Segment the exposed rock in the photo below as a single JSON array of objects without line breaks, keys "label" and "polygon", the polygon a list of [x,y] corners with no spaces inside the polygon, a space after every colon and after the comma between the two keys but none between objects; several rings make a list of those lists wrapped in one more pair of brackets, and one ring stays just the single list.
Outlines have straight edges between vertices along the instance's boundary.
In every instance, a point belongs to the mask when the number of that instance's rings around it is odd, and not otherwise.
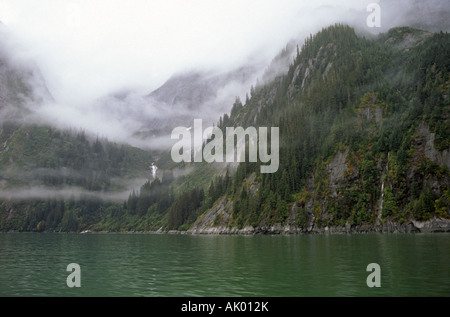
[{"label": "exposed rock", "polygon": [[257,193],[259,189],[260,183],[256,181],[256,173],[252,173],[248,178],[247,181],[249,194],[254,195],[254,197]]},{"label": "exposed rock", "polygon": [[324,79],[327,75],[332,66],[332,62],[329,62],[327,65],[325,70],[323,74],[322,75],[322,76]]},{"label": "exposed rock", "polygon": [[395,33],[393,37],[389,37],[385,42],[387,44],[392,45],[398,49],[408,51],[412,48],[417,46],[421,44],[428,37],[432,35],[432,33],[426,31],[416,30],[414,34],[410,30],[406,30],[403,28],[398,28],[391,31]]},{"label": "exposed rock", "polygon": [[446,219],[437,218],[433,218],[433,219],[426,221],[412,221],[412,223],[416,229],[420,231],[421,232],[427,233],[432,232],[450,232],[450,220]]},{"label": "exposed rock", "polygon": [[309,59],[309,66],[306,68],[302,82],[302,86],[301,84],[302,89],[304,88],[305,82],[311,72],[313,68],[313,63],[312,59]]},{"label": "exposed rock", "polygon": [[229,224],[231,218],[232,206],[232,201],[227,201],[226,197],[220,199],[218,203],[197,219],[188,232],[193,233],[226,233],[230,231]]},{"label": "exposed rock", "polygon": [[442,164],[446,166],[450,169],[450,149],[442,150],[444,151],[439,151],[434,147],[435,133],[431,133],[427,124],[422,121],[419,126],[417,132],[418,136],[423,138],[416,141],[419,146],[421,145],[423,148],[424,155],[432,161],[438,164]]},{"label": "exposed rock", "polygon": [[374,233],[403,234],[401,233],[435,233],[446,232],[450,233],[450,219],[433,218],[427,221],[409,221],[401,224],[390,221],[387,221],[379,225],[367,224],[366,225],[354,226],[348,223],[344,226],[331,226],[304,228],[293,224],[282,224],[278,223],[270,226],[266,225],[257,227],[247,226],[240,229],[233,227],[226,227],[222,226],[216,227],[202,228],[198,226],[187,231],[170,231],[165,233],[209,234],[236,234],[249,235],[258,234],[351,234]]},{"label": "exposed rock", "polygon": [[315,216],[313,212],[314,199],[313,201],[312,197],[306,204],[305,207],[307,211],[307,223],[306,230],[307,232],[311,232],[313,230],[315,222]]},{"label": "exposed rock", "polygon": [[347,149],[343,152],[339,151],[333,159],[327,166],[327,171],[329,174],[328,179],[329,177],[329,185],[332,192],[332,197],[337,197],[337,188],[345,182],[345,173],[347,172],[348,168],[346,161],[349,150]]},{"label": "exposed rock", "polygon": [[294,203],[289,210],[289,213],[286,222],[286,226],[295,226],[296,224],[296,219],[298,211],[298,207],[297,203]]}]

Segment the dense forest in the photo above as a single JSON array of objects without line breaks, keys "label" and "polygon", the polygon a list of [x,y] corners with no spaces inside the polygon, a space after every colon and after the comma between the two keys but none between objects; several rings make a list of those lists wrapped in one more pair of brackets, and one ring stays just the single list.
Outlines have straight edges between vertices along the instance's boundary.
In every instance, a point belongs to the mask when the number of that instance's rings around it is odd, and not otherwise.
[{"label": "dense forest", "polygon": [[[0,139],[4,147],[0,154],[2,193],[25,192],[14,199],[5,199],[0,205],[0,211],[3,217],[0,226],[1,230],[17,230],[34,231],[51,230],[78,231],[83,225],[92,224],[99,220],[99,210],[110,205],[101,196],[106,193],[115,193],[128,190],[127,183],[136,178],[147,178],[150,174],[149,167],[152,157],[148,152],[129,146],[116,144],[104,139],[90,138],[82,131],[60,131],[51,127],[3,122]],[[33,193],[45,190],[49,198],[35,199]],[[58,190],[65,190],[71,195],[58,195]]]},{"label": "dense forest", "polygon": [[69,185],[80,186],[86,189],[94,191],[112,189],[111,179],[133,173],[136,177],[139,172],[146,169],[151,158],[147,152],[133,147],[112,143],[105,139],[96,138],[92,140],[86,136],[84,131],[60,131],[54,128],[31,125],[18,126],[7,122],[3,124],[0,142],[8,144],[8,150],[1,153],[0,160],[1,165],[12,171],[6,172],[1,176],[7,176],[10,183],[17,185],[35,183],[40,185],[53,186]]},{"label": "dense forest", "polygon": [[[244,102],[237,97],[229,112],[218,119],[217,126],[224,131],[228,126],[280,127],[280,166],[275,174],[260,174],[259,163],[242,162],[235,166],[217,166],[212,163],[192,163],[193,172],[181,177],[174,177],[169,173],[146,182],[139,190],[131,192],[127,200],[119,203],[105,200],[95,195],[96,191],[115,189],[111,178],[127,176],[139,163],[143,170],[150,159],[138,150],[95,140],[89,141],[81,134],[71,135],[49,128],[22,128],[13,136],[22,140],[14,143],[4,126],[1,138],[24,148],[16,152],[26,156],[33,155],[33,166],[17,157],[11,158],[20,166],[33,172],[31,179],[15,180],[27,183],[35,181],[49,186],[76,185],[92,191],[92,196],[76,199],[6,200],[0,204],[0,230],[49,231],[125,231],[188,230],[214,212],[214,216],[207,226],[224,226],[228,228],[267,228],[278,224],[294,226],[299,233],[329,226],[378,226],[387,221],[401,224],[413,220],[424,221],[434,218],[450,219],[450,148],[449,103],[450,39],[447,33],[431,33],[406,27],[393,29],[374,38],[356,35],[355,30],[345,25],[333,25],[311,36],[297,50],[287,73],[252,86]],[[65,166],[79,176],[39,174],[39,169],[48,168],[54,170]],[[161,156],[157,166],[172,166],[168,154]],[[7,167],[10,157],[2,153],[0,164]]]}]

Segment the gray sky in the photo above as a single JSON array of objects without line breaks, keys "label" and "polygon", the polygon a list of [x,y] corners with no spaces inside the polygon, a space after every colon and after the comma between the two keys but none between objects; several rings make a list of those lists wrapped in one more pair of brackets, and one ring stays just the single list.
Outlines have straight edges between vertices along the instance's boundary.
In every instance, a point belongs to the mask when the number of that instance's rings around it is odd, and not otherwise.
[{"label": "gray sky", "polygon": [[[87,100],[124,87],[136,88],[148,92],[156,88],[175,72],[192,67],[231,67],[243,63],[250,58],[271,59],[293,37],[303,31],[314,31],[318,25],[328,25],[343,17],[347,8],[365,9],[364,1],[344,1],[336,5],[336,1],[314,1],[270,0],[136,0],[129,1],[115,0],[0,0],[0,20],[10,28],[25,47],[24,51],[38,61],[53,95],[60,101]],[[323,9],[327,16],[321,16],[317,10],[312,17],[311,11],[321,5],[332,5],[337,7]]]},{"label": "gray sky", "polygon": [[[341,1],[329,0],[308,1],[300,0],[65,0],[0,0],[0,19],[10,30],[16,47],[22,56],[36,61],[57,104],[48,106],[42,110],[87,129],[97,129],[107,136],[128,127],[100,124],[105,113],[91,110],[93,101],[115,91],[130,88],[144,95],[161,86],[172,74],[188,69],[230,69],[257,60],[267,64],[293,38],[299,39],[300,46],[304,37],[336,22],[344,22],[356,27],[366,28],[367,8],[368,3],[381,3],[382,28],[369,30],[376,33],[421,17],[427,17],[427,12],[448,10],[448,0],[419,1],[415,0],[345,0]],[[118,118],[117,125],[123,125]],[[126,122],[132,126],[134,122]]]}]

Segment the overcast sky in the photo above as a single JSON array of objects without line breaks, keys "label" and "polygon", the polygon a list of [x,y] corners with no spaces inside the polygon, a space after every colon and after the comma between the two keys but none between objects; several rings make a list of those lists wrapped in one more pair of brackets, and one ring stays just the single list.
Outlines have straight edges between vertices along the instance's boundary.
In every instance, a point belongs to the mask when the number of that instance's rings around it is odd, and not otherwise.
[{"label": "overcast sky", "polygon": [[[293,38],[299,39],[336,22],[342,22],[366,29],[367,7],[368,3],[381,3],[382,28],[370,30],[375,33],[408,20],[413,20],[418,16],[426,16],[429,11],[442,11],[443,6],[448,11],[448,0],[417,1],[413,0],[346,0],[342,1],[330,0],[307,1],[301,0],[69,0],[0,0],[0,19],[8,28],[22,55],[36,61],[44,76],[50,91],[58,103],[68,108],[60,113],[70,116],[75,114],[73,106],[88,105],[97,98],[122,89],[133,89],[142,93],[148,93],[162,85],[172,74],[194,68],[214,68],[227,69],[243,65],[250,60],[257,60],[268,63]],[[414,11],[407,8],[415,4]]]},{"label": "overcast sky", "polygon": [[[91,98],[125,86],[150,91],[156,88],[175,72],[192,67],[228,67],[240,64],[251,58],[271,59],[290,39],[306,29],[308,21],[312,32],[318,24],[327,25],[344,17],[346,8],[365,10],[367,1],[344,1],[336,5],[336,1],[262,0],[131,0],[0,0],[0,19],[30,51],[31,57],[38,61],[55,98]],[[308,12],[320,5],[333,4],[336,8],[325,8],[326,18],[316,14],[314,20]]]}]

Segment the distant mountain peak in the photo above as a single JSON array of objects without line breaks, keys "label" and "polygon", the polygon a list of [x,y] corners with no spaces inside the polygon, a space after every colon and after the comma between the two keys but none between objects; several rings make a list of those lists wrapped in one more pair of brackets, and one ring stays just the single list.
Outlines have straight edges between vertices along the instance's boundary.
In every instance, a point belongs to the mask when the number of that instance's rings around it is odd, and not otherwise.
[{"label": "distant mountain peak", "polygon": [[[182,73],[175,74],[170,78],[160,87],[147,95],[152,98],[157,102],[164,103],[169,106],[174,106],[181,105],[187,109],[193,110],[216,98],[220,90],[230,84],[249,85],[254,81],[255,75],[258,70],[256,66],[251,65],[247,66],[243,66],[227,72],[193,70]],[[232,99],[229,100],[231,105]]]}]

